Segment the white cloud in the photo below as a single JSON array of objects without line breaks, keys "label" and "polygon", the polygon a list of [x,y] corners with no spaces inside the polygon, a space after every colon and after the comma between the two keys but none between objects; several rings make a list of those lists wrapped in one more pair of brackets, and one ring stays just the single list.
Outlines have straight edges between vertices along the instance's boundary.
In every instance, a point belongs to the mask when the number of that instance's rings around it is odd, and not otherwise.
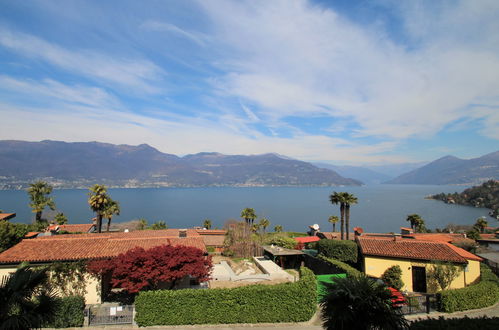
[{"label": "white cloud", "polygon": [[136,59],[113,55],[102,54],[92,50],[69,50],[31,35],[15,32],[4,28],[0,28],[0,45],[27,57],[41,59],[51,64],[74,73],[79,74],[98,81],[103,80],[116,86],[125,87],[128,89],[148,93],[156,93],[161,90],[155,83],[161,80],[164,73],[162,69],[150,61],[142,59]]},{"label": "white cloud", "polygon": [[[215,37],[223,47],[225,58],[219,61],[219,67],[228,71],[224,78],[215,80],[215,86],[230,96],[241,98],[259,106],[258,112],[262,118],[277,120],[289,116],[328,115],[341,120],[346,118],[355,120],[360,127],[358,136],[381,136],[399,140],[413,137],[430,136],[442,130],[447,124],[463,117],[479,115],[470,105],[483,98],[499,96],[499,49],[498,24],[499,2],[489,2],[483,7],[480,2],[462,2],[434,13],[428,8],[419,8],[419,14],[431,19],[431,25],[425,20],[413,20],[410,15],[416,10],[401,10],[402,20],[411,21],[410,29],[420,41],[415,49],[410,49],[387,38],[385,33],[375,26],[361,26],[343,18],[331,10],[302,1],[258,1],[244,2],[218,1],[214,2],[200,2],[213,21]],[[467,23],[473,24],[471,30],[481,33],[473,35],[472,40],[462,41],[462,33],[468,29]],[[416,35],[419,27],[424,31]]]}]

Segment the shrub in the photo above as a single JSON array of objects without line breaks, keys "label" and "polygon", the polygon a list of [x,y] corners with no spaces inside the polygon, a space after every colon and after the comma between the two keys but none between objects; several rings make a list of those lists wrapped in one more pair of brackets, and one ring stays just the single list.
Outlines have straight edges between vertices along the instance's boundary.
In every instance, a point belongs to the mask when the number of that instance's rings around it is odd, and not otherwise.
[{"label": "shrub", "polygon": [[469,318],[465,316],[464,318],[454,318],[444,319],[442,316],[437,319],[419,319],[411,323],[409,328],[412,330],[424,329],[435,330],[445,329],[462,330],[470,330],[493,329],[499,329],[499,317],[494,317],[490,318],[486,317],[478,318]]},{"label": "shrub", "polygon": [[339,273],[345,273],[350,277],[355,277],[363,274],[362,273],[362,272],[347,264],[338,260],[329,258],[319,255],[318,258],[322,260],[339,269]]},{"label": "shrub", "polygon": [[168,325],[203,324],[253,323],[266,322],[298,322],[310,320],[316,310],[316,301],[317,297],[315,276],[308,268],[300,269],[301,277],[298,282],[273,285],[253,285],[228,289],[219,289],[197,290],[192,289],[178,290],[144,291],[140,293],[135,301],[136,311],[136,321],[139,326]]},{"label": "shrub", "polygon": [[482,308],[494,305],[499,299],[499,290],[498,279],[490,270],[487,266],[483,265],[481,266],[482,274],[481,282],[461,289],[445,290],[437,293],[438,310],[445,312],[451,312]]},{"label": "shrub", "polygon": [[402,272],[402,271],[399,265],[395,265],[385,270],[386,271],[382,274],[381,278],[387,285],[396,289],[400,291],[404,284],[401,278]]},{"label": "shrub", "polygon": [[345,262],[353,264],[357,263],[358,253],[358,248],[356,243],[352,241],[344,241],[336,240],[324,239],[317,242],[318,253],[326,257],[336,259]]},{"label": "shrub", "polygon": [[294,249],[296,247],[297,243],[298,242],[291,238],[284,236],[277,235],[273,235],[273,236],[266,238],[265,243],[266,245],[270,245],[272,244],[281,247],[290,249]]},{"label": "shrub", "polygon": [[75,327],[79,327],[83,326],[84,318],[84,314],[85,302],[84,297],[80,296],[67,296],[69,297],[57,298],[56,311],[54,321],[44,326],[48,327],[59,328]]}]

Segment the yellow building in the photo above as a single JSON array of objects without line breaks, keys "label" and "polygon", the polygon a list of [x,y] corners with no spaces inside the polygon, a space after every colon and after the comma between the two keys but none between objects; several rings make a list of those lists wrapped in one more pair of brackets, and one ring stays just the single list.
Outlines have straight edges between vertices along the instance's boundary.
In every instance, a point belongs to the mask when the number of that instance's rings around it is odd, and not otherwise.
[{"label": "yellow building", "polygon": [[[206,252],[206,247],[202,237],[194,230],[165,229],[167,230],[142,231],[80,234],[73,234],[45,236],[22,240],[21,242],[0,254],[0,279],[4,276],[15,272],[19,264],[23,262],[28,262],[33,266],[42,266],[57,262],[72,262],[111,258],[136,247],[141,247],[145,249],[166,244],[176,246],[181,245],[195,247]],[[101,302],[102,287],[101,280],[86,274],[83,288],[86,304],[96,304]],[[62,292],[64,288],[55,288]]]},{"label": "yellow building", "polygon": [[437,290],[428,279],[427,275],[438,262],[448,262],[458,267],[459,271],[458,275],[452,282],[449,288],[461,288],[469,285],[480,279],[480,264],[481,258],[460,248],[444,242],[421,241],[412,239],[406,239],[395,237],[380,237],[376,238],[358,237],[357,240],[362,255],[363,269],[367,276],[380,277],[390,267],[396,265],[400,266],[402,273],[402,280],[405,286],[401,289],[411,292],[433,292]]}]

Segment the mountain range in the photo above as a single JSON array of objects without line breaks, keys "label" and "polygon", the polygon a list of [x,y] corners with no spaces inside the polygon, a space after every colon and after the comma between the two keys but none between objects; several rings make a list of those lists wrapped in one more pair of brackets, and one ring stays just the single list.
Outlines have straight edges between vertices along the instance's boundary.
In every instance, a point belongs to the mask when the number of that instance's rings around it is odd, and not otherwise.
[{"label": "mountain range", "polygon": [[451,156],[445,156],[417,169],[401,175],[387,182],[387,183],[404,184],[479,184],[488,180],[495,179],[499,179],[499,150],[480,157],[466,160]]},{"label": "mountain range", "polygon": [[57,141],[32,142],[5,140],[0,142],[0,187],[6,189],[23,188],[35,179],[42,179],[50,182],[56,187],[87,187],[94,183],[101,183],[113,187],[150,187],[173,186],[220,186],[224,185],[239,186],[275,186],[298,185],[332,186],[337,185],[362,185],[360,181],[343,177],[331,170],[317,167],[309,163],[273,154],[251,155],[225,155],[218,153],[201,153],[179,157],[175,155],[163,153],[145,143],[137,146],[111,144],[95,142],[80,142],[72,143]]}]

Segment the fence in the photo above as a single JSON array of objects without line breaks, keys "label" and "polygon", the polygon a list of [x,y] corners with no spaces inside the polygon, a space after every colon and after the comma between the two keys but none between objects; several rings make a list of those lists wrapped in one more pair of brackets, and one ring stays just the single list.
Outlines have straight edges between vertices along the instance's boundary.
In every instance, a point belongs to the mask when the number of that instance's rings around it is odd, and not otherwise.
[{"label": "fence", "polygon": [[88,318],[88,326],[105,325],[133,324],[134,309],[134,305],[113,306],[109,305],[92,305],[87,307],[85,311]]},{"label": "fence", "polygon": [[435,295],[429,294],[416,294],[418,295],[406,296],[407,304],[401,307],[402,313],[408,315],[406,314],[428,313],[436,311],[436,299]]}]

